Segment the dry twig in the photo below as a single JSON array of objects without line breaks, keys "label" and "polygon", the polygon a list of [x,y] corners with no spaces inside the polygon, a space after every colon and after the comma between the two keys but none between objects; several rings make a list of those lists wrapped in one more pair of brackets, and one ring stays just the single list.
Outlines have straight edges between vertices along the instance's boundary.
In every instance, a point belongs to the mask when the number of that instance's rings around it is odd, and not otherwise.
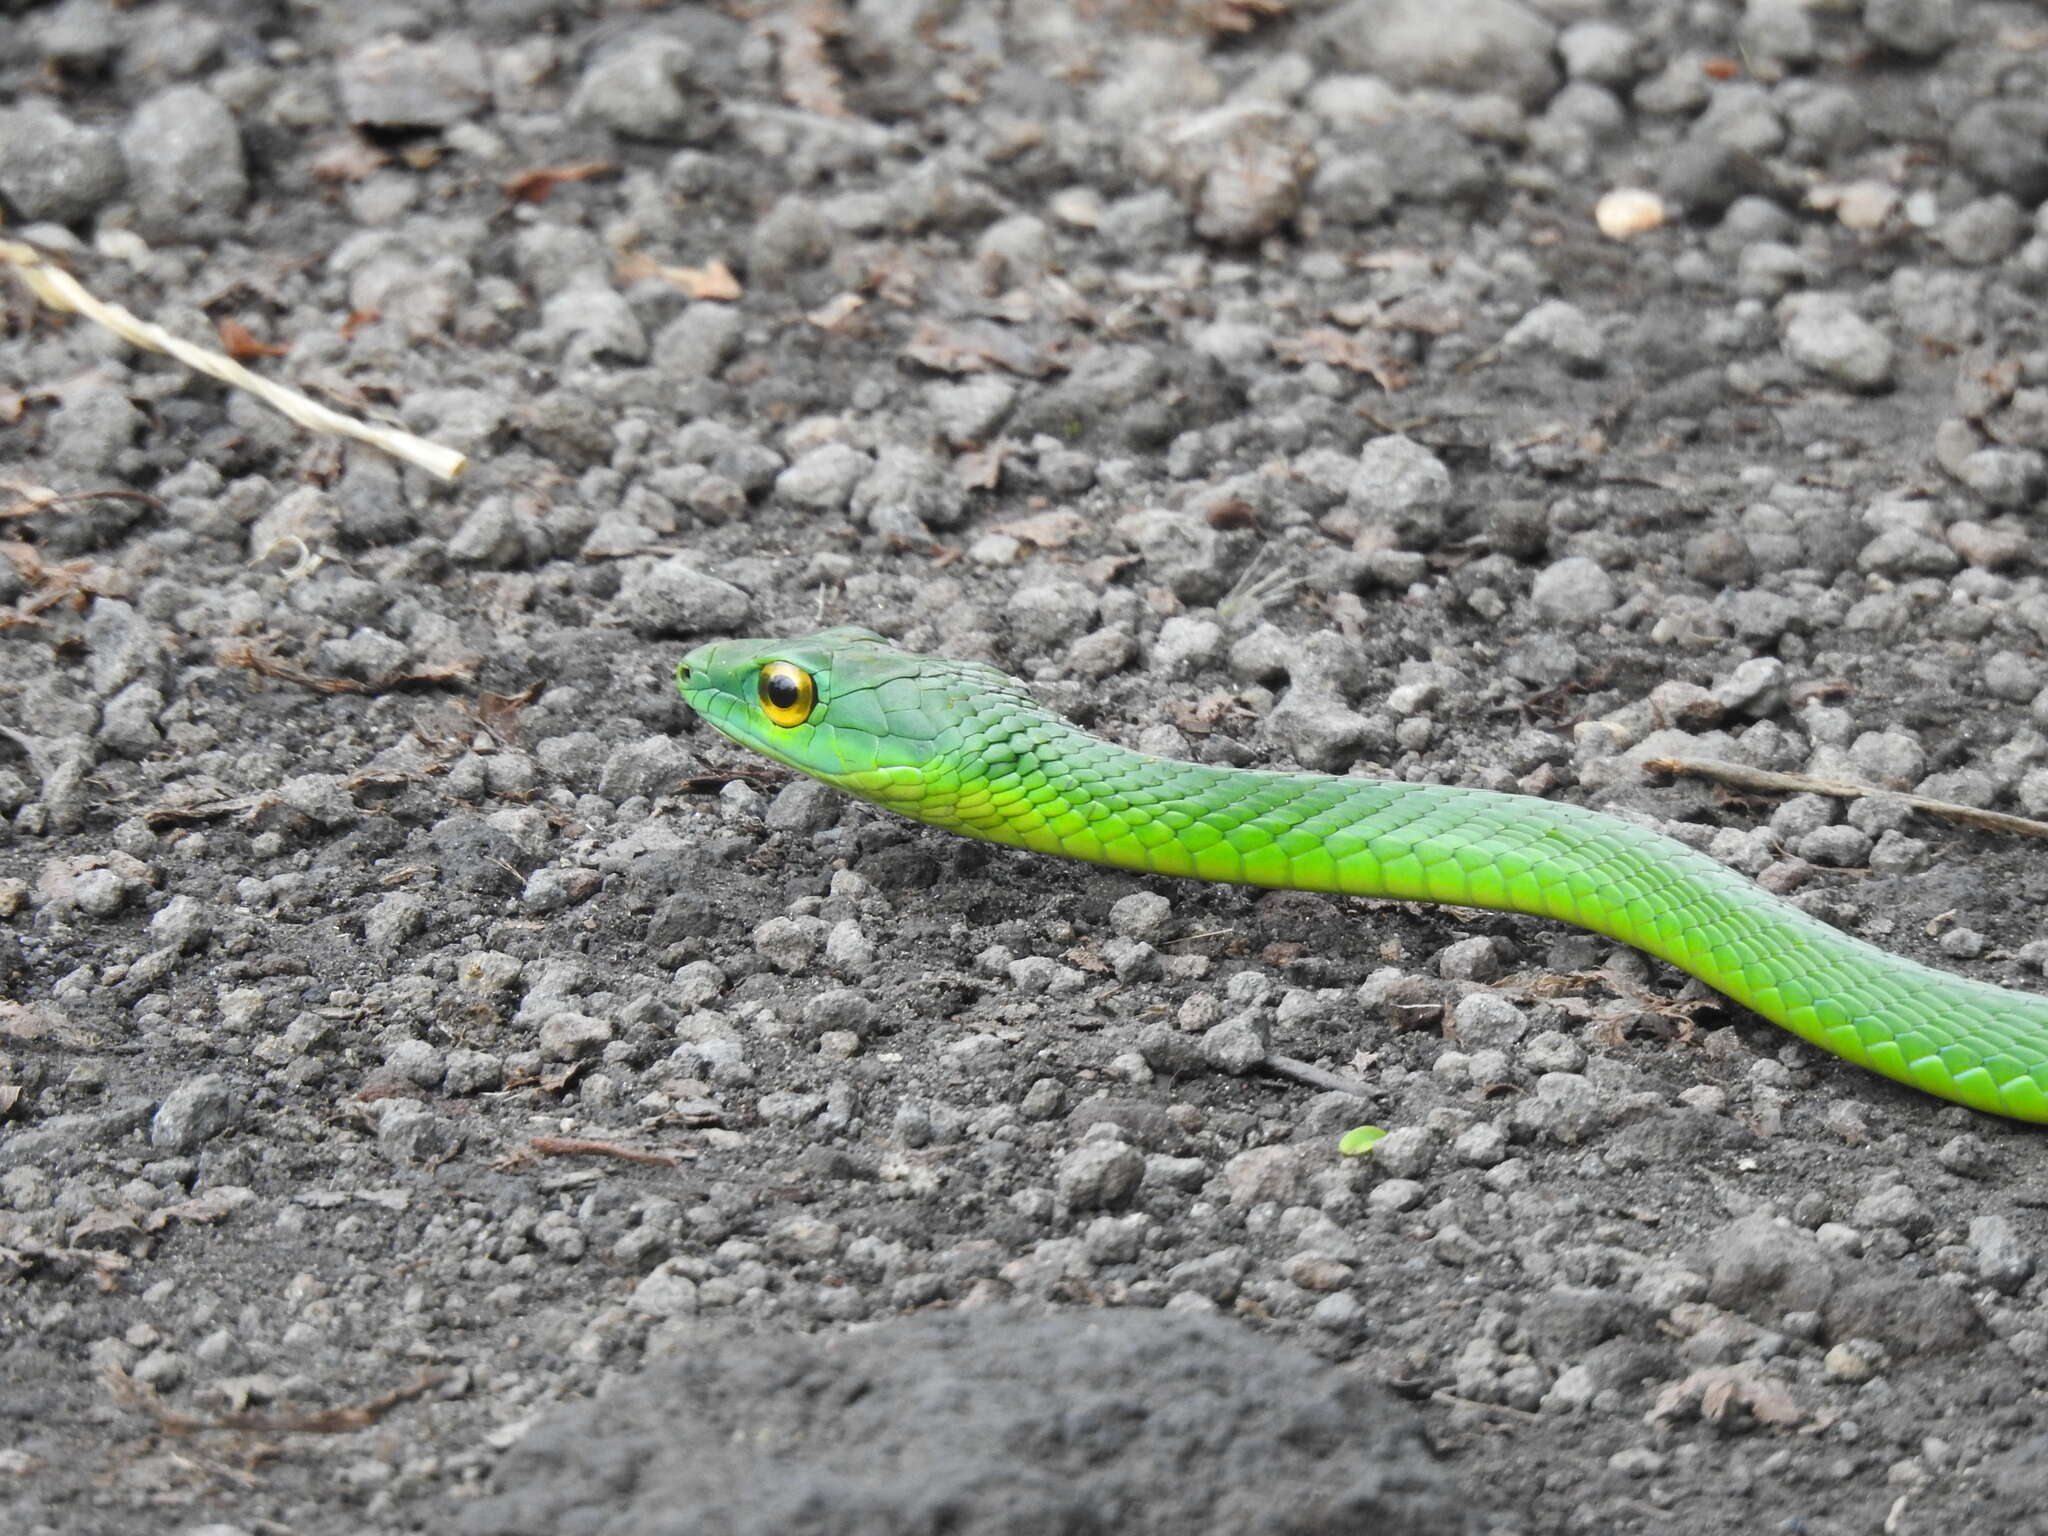
[{"label": "dry twig", "polygon": [[1658,758],[1644,764],[1652,772],[1698,776],[1730,787],[1768,793],[1811,793],[1845,799],[1876,797],[1894,799],[1917,811],[1994,831],[2037,838],[2048,838],[2048,823],[2008,814],[1853,782],[1771,771],[1709,760]]},{"label": "dry twig", "polygon": [[344,415],[249,371],[231,358],[191,344],[118,305],[108,305],[92,295],[71,274],[43,257],[34,247],[18,241],[0,240],[0,263],[13,267],[36,297],[54,310],[82,315],[145,350],[168,354],[191,369],[252,393],[302,427],[362,441],[448,480],[460,475],[468,462],[463,454],[401,430],[372,425]]}]

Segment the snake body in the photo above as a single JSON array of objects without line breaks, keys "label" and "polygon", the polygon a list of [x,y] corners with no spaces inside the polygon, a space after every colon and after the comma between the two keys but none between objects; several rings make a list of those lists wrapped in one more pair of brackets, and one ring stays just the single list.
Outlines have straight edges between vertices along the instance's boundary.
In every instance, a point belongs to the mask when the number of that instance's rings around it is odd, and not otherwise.
[{"label": "snake body", "polygon": [[1463,905],[1559,919],[1647,951],[1826,1051],[1943,1098],[2019,1120],[2048,1121],[2048,997],[2007,990],[1897,957],[1815,919],[1701,853],[1643,827],[1573,805],[1476,789],[1200,765],[1139,753],[1088,735],[1035,702],[1022,684],[987,666],[903,652],[869,630],[841,627],[798,640],[740,640],[699,646],[676,669],[682,697],[724,736],[859,798],[951,832],[1138,872],[1258,886]]}]

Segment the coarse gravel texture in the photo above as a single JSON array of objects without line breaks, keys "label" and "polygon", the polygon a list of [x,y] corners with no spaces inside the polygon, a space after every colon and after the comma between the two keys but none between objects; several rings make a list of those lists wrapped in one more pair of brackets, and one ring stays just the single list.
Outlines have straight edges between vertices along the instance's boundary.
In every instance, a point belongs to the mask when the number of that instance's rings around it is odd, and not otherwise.
[{"label": "coarse gravel texture", "polygon": [[[1713,756],[2048,817],[2048,572],[2035,537],[2048,475],[2048,30],[2027,4],[1539,0],[1142,0],[690,6],[417,0],[380,4],[0,4],[0,190],[10,218],[110,299],[302,388],[471,454],[455,485],[298,430],[254,402],[15,297],[0,354],[0,1526],[13,1533],[735,1530],[768,1507],[784,1531],[918,1531],[1179,1530],[2009,1532],[2048,1530],[2043,1140],[1825,1058],[1626,951],[1534,920],[1141,880],[926,834],[741,756],[686,715],[668,673],[698,638],[865,622],[920,648],[1002,664],[1093,730],[1153,751],[1524,790],[1647,819],[1884,946],[2012,986],[2044,985],[2040,848],[1874,800],[1733,798],[1646,764]],[[1595,204],[1618,189],[1660,195],[1665,222],[1621,242],[1598,233]],[[1266,1071],[1278,1055],[1363,1083],[1363,1099]],[[1369,1158],[1335,1151],[1364,1122],[1391,1130]]]}]

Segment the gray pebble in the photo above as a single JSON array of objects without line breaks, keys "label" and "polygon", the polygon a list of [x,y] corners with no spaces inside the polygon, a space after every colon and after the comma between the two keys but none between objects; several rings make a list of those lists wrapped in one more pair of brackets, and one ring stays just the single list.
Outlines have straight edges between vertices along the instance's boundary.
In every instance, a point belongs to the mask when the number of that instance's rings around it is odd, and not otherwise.
[{"label": "gray pebble", "polygon": [[826,931],[824,923],[813,917],[773,917],[754,928],[752,938],[755,951],[784,974],[800,974],[807,970],[823,943]]},{"label": "gray pebble", "polygon": [[1494,1168],[1506,1159],[1509,1143],[1505,1132],[1491,1122],[1480,1122],[1469,1127],[1455,1138],[1451,1147],[1452,1156],[1467,1167]]},{"label": "gray pebble", "polygon": [[454,1047],[447,1052],[442,1086],[452,1095],[465,1096],[494,1091],[503,1085],[505,1074],[504,1062],[497,1056],[467,1047]]},{"label": "gray pebble", "polygon": [[1556,30],[1535,11],[1504,0],[1350,0],[1318,22],[1313,40],[1338,68],[1376,76],[1401,89],[1435,88],[1466,94],[1500,93],[1533,111],[1556,89],[1557,75],[1551,60]]},{"label": "gray pebble", "polygon": [[227,1078],[210,1074],[188,1080],[168,1094],[150,1121],[149,1137],[152,1148],[174,1154],[193,1151],[239,1122],[241,1107]]},{"label": "gray pebble", "polygon": [[1185,615],[1177,615],[1167,619],[1162,625],[1153,646],[1152,659],[1156,667],[1169,677],[1189,676],[1218,665],[1223,644],[1223,629],[1213,620]]},{"label": "gray pebble", "polygon": [[706,633],[729,633],[741,630],[752,615],[753,603],[748,594],[732,584],[698,570],[680,557],[634,564],[622,582],[616,604],[636,633],[653,638],[688,636]]},{"label": "gray pebble", "polygon": [[165,242],[218,240],[236,235],[249,184],[240,134],[232,113],[214,94],[192,85],[171,88],[147,100],[133,113],[121,137],[121,148],[137,204],[138,226],[147,238]]},{"label": "gray pebble", "polygon": [[674,792],[679,784],[696,768],[695,758],[678,738],[657,734],[615,748],[606,758],[598,778],[597,793],[617,803],[639,796],[653,798]]},{"label": "gray pebble", "polygon": [[696,85],[692,78],[693,50],[683,39],[648,27],[624,35],[594,57],[577,83],[570,107],[572,116],[600,122],[625,137],[663,143],[699,143],[715,134],[723,122],[716,96]]},{"label": "gray pebble", "polygon": [[1911,790],[1926,773],[1926,753],[1916,738],[1901,731],[1864,731],[1848,748],[1849,762],[1860,776],[1881,787],[1904,790]]},{"label": "gray pebble", "polygon": [[1575,554],[1553,562],[1537,575],[1531,589],[1531,600],[1540,616],[1559,623],[1591,624],[1599,622],[1618,606],[1621,594],[1613,578],[1595,561]]},{"label": "gray pebble", "polygon": [[1260,1066],[1269,1050],[1263,1033],[1257,1026],[1254,1016],[1241,1014],[1225,1020],[1211,1027],[1202,1035],[1199,1048],[1202,1057],[1210,1066],[1233,1076],[1245,1075]]},{"label": "gray pebble", "polygon": [[608,1020],[572,1011],[555,1011],[543,1018],[534,1039],[545,1060],[570,1062],[594,1056],[615,1037],[613,1027]]},{"label": "gray pebble", "polygon": [[1913,58],[1928,59],[1938,56],[1955,41],[1958,31],[1954,0],[1863,0],[1862,25],[1878,43]]},{"label": "gray pebble", "polygon": [[1835,383],[1852,390],[1872,391],[1890,387],[1894,363],[1894,348],[1887,336],[1858,313],[1850,299],[1838,294],[1796,294],[1780,307],[1783,349],[1788,357]]},{"label": "gray pebble", "polygon": [[1127,1204],[1139,1188],[1145,1172],[1145,1158],[1134,1149],[1117,1140],[1090,1140],[1073,1149],[1063,1158],[1055,1178],[1055,1193],[1072,1210],[1117,1209]]},{"label": "gray pebble", "polygon": [[781,500],[812,511],[834,512],[846,509],[862,481],[874,468],[874,460],[865,452],[844,443],[824,443],[802,455],[775,478],[775,494]]},{"label": "gray pebble", "polygon": [[1797,856],[1817,865],[1838,868],[1861,868],[1867,864],[1872,848],[1871,839],[1862,832],[1851,826],[1840,824],[1816,828],[1802,836],[1791,847]]},{"label": "gray pebble", "polygon": [[389,129],[444,129],[482,110],[491,98],[483,54],[474,41],[459,32],[417,41],[393,34],[370,42],[341,59],[335,78],[348,121],[359,126]]},{"label": "gray pebble", "polygon": [[2002,261],[2019,247],[2027,231],[2027,215],[2012,197],[2002,192],[1970,202],[1948,214],[1932,231],[1933,237],[1955,260],[1970,265],[1987,265]]},{"label": "gray pebble", "polygon": [[1222,1175],[1232,1207],[1242,1210],[1265,1202],[1285,1206],[1298,1203],[1303,1181],[1302,1155],[1291,1146],[1275,1145],[1249,1149],[1234,1156],[1225,1164]]},{"label": "gray pebble", "polygon": [[[706,301],[693,304],[656,333],[651,350],[653,365],[665,376],[680,383],[712,378],[739,352],[745,323],[738,310],[726,304]],[[734,474],[735,462],[721,455],[712,459],[713,470],[752,492],[765,484],[753,459],[747,463],[753,474]],[[782,463],[780,456],[755,444],[736,445],[740,453],[766,454],[773,462],[766,475],[771,479]]]},{"label": "gray pebble", "polygon": [[379,900],[364,921],[364,942],[373,949],[391,951],[400,947],[424,928],[428,908],[424,897],[408,892],[392,892]]},{"label": "gray pebble", "polygon": [[1284,755],[1304,767],[1325,772],[1341,772],[1356,759],[1372,732],[1369,722],[1331,694],[1316,688],[1297,686],[1289,690],[1262,723],[1262,734]]},{"label": "gray pebble", "polygon": [[27,96],[15,107],[0,111],[0,188],[25,222],[48,221],[67,224],[83,221],[121,190],[126,175],[121,153],[113,138],[100,130],[73,123],[55,104],[37,96]]},{"label": "gray pebble", "polygon": [[1121,898],[1110,907],[1109,924],[1118,935],[1142,941],[1156,941],[1169,930],[1172,917],[1172,905],[1168,898],[1153,892],[1138,892]]},{"label": "gray pebble", "polygon": [[1404,435],[1392,434],[1371,439],[1361,450],[1347,488],[1348,503],[1364,517],[1382,521],[1403,538],[1404,545],[1414,541],[1432,548],[1442,535],[1444,507],[1451,495],[1452,480],[1448,469],[1432,450]]},{"label": "gray pebble", "polygon": [[1570,373],[1591,377],[1605,371],[1611,348],[1599,327],[1578,307],[1563,300],[1546,300],[1524,314],[1501,339],[1500,346],[1504,352],[1538,355],[1550,359]]},{"label": "gray pebble", "polygon": [[1926,1204],[1910,1186],[1901,1183],[1889,1185],[1862,1198],[1854,1208],[1852,1219],[1857,1227],[1897,1229],[1909,1237],[1921,1236],[1932,1228],[1933,1217]]},{"label": "gray pebble", "polygon": [[1426,1127],[1404,1126],[1391,1130],[1372,1147],[1370,1157],[1372,1168],[1389,1180],[1418,1180],[1428,1173],[1435,1160],[1437,1143]]},{"label": "gray pebble", "polygon": [[1004,609],[1010,626],[1022,643],[1045,649],[1056,648],[1087,632],[1093,626],[1100,606],[1099,598],[1080,582],[1066,579],[1042,578],[1015,590]]},{"label": "gray pebble", "polygon": [[1480,936],[1454,942],[1440,951],[1436,957],[1439,974],[1445,979],[1481,983],[1497,980],[1505,971],[1499,951],[1491,938]]},{"label": "gray pebble", "polygon": [[1950,133],[1949,148],[1953,160],[1985,186],[2008,193],[2031,207],[2048,197],[2048,102],[2019,97],[1979,101],[1962,112]]},{"label": "gray pebble", "polygon": [[2002,1214],[1990,1213],[1972,1217],[1969,1226],[1969,1244],[1974,1254],[1980,1278],[2003,1295],[2016,1294],[2034,1272],[2036,1265],[2034,1257],[2021,1241],[2011,1222]]},{"label": "gray pebble", "polygon": [[1527,1014],[1512,1002],[1496,993],[1483,991],[1472,993],[1460,999],[1453,1010],[1452,1035],[1466,1051],[1502,1050],[1512,1047],[1525,1037],[1531,1025]]}]

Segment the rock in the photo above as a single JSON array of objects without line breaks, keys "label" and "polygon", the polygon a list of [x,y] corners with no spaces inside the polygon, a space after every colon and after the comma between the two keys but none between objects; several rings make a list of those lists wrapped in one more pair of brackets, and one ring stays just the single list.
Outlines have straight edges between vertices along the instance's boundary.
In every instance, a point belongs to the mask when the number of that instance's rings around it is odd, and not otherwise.
[{"label": "rock", "polygon": [[1773,1327],[1789,1312],[1820,1312],[1834,1292],[1837,1281],[1833,1260],[1810,1233],[1767,1215],[1744,1217],[1715,1234],[1703,1252],[1711,1267],[1707,1301]]},{"label": "rock", "polygon": [[1434,452],[1405,435],[1391,434],[1372,439],[1363,447],[1346,489],[1348,504],[1364,518],[1382,523],[1395,534],[1402,548],[1430,548],[1440,541],[1443,530],[1443,510],[1452,493],[1451,473]]},{"label": "rock", "polygon": [[368,43],[340,61],[336,82],[348,121],[359,126],[383,129],[444,129],[481,111],[491,100],[483,54],[474,41],[458,32],[419,41],[391,34]]},{"label": "rock", "polygon": [[0,111],[0,189],[25,222],[75,223],[89,218],[103,203],[120,193],[126,174],[119,147],[110,134],[74,123],[54,104],[39,96],[26,96],[14,107]]},{"label": "rock", "polygon": [[1949,148],[1952,159],[1989,189],[2005,192],[2031,207],[2048,197],[2048,103],[2036,98],[2014,97],[1977,102],[1962,112],[1950,134]]},{"label": "rock", "polygon": [[1055,1194],[1073,1210],[1117,1209],[1127,1204],[1136,1192],[1145,1172],[1145,1160],[1139,1152],[1119,1141],[1098,1139],[1085,1142],[1064,1156],[1055,1179]]},{"label": "rock", "polygon": [[1852,391],[1874,391],[1890,387],[1895,354],[1890,339],[1859,314],[1847,298],[1832,294],[1800,294],[1787,299],[1780,307],[1783,350],[1793,361]]},{"label": "rock", "polygon": [[170,1154],[190,1153],[235,1125],[240,1117],[240,1103],[234,1086],[222,1075],[209,1074],[186,1081],[167,1095],[149,1122],[149,1138],[152,1148]]},{"label": "rock", "polygon": [[592,59],[580,78],[570,104],[571,116],[601,123],[625,137],[669,144],[702,143],[715,135],[724,121],[716,95],[696,84],[693,78],[694,51],[683,39],[648,27],[626,33]]},{"label": "rock", "polygon": [[1890,49],[1916,59],[1931,59],[1944,51],[1957,39],[1958,29],[1954,0],[1863,0],[1862,23],[1873,38]]},{"label": "rock", "polygon": [[1492,92],[1507,95],[1529,110],[1540,106],[1557,86],[1557,73],[1551,59],[1556,33],[1548,22],[1512,0],[1350,0],[1318,23],[1313,40],[1338,68],[1376,76],[1401,89],[1433,88],[1473,94]]},{"label": "rock", "polygon": [[[1301,1527],[1294,1510],[1340,1510],[1347,1529],[1476,1536],[1482,1517],[1426,1443],[1415,1411],[1361,1375],[1221,1320],[1121,1308],[1029,1318],[994,1310],[895,1319],[858,1332],[694,1341],[687,1351],[618,1382],[595,1400],[549,1414],[494,1466],[490,1490],[451,1519],[456,1536],[521,1536],[579,1528],[594,1536],[653,1531],[683,1512],[689,1526],[741,1536],[864,1536],[943,1529],[957,1536],[1016,1536],[1022,1509],[1032,1531],[1104,1531],[1106,1510],[1131,1533],[1221,1531],[1267,1536]],[[1160,1381],[1173,1381],[1171,1412],[1161,1409]]]},{"label": "rock", "polygon": [[1227,245],[1252,244],[1281,228],[1300,207],[1303,186],[1314,165],[1307,134],[1294,114],[1265,101],[1233,102],[1182,120],[1169,131],[1162,147],[1165,174],[1185,200],[1200,236]]},{"label": "rock", "polygon": [[1527,312],[1503,336],[1499,346],[1508,354],[1533,354],[1547,358],[1575,375],[1592,376],[1605,372],[1611,348],[1600,330],[1578,307],[1563,300],[1547,300]]},{"label": "rock", "polygon": [[636,633],[655,638],[679,637],[707,633],[732,633],[742,630],[752,612],[752,599],[738,587],[694,568],[682,556],[634,564],[621,584],[617,604]]},{"label": "rock", "polygon": [[1620,592],[1613,578],[1596,562],[1583,556],[1568,556],[1549,565],[1537,575],[1531,589],[1531,600],[1538,613],[1546,619],[1563,623],[1590,624],[1599,622],[1620,604]]},{"label": "rock", "polygon": [[228,238],[240,232],[239,216],[250,189],[240,133],[232,113],[217,97],[197,86],[167,89],[143,102],[134,112],[121,136],[121,149],[137,204],[138,226],[147,238],[163,242],[198,242]]}]

